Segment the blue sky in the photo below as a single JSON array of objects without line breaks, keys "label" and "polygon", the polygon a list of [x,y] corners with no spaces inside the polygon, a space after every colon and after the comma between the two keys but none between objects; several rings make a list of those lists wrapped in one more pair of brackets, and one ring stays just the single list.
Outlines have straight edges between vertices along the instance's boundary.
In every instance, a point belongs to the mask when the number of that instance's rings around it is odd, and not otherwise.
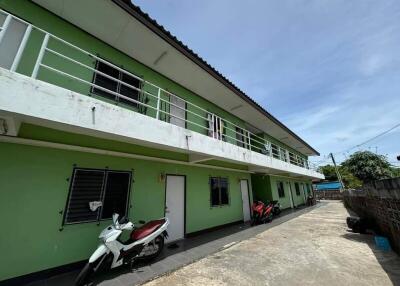
[{"label": "blue sky", "polygon": [[[400,1],[297,0],[263,1],[203,0],[199,1],[187,0],[139,0],[134,2],[244,91],[319,151],[322,157],[315,157],[312,161],[321,161],[330,152],[337,153],[339,162],[350,154],[341,151],[358,144],[391,127],[400,122]],[[388,155],[389,161],[396,162],[395,155],[400,155],[400,127],[390,133],[362,147],[374,151],[376,145],[379,153]]]}]

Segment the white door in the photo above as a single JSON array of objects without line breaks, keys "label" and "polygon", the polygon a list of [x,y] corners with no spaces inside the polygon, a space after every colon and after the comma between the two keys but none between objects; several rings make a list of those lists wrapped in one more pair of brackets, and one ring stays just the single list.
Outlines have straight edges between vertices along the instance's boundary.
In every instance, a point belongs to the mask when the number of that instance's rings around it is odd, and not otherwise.
[{"label": "white door", "polygon": [[289,196],[291,207],[292,208],[296,207],[295,206],[294,203],[292,190],[292,186],[290,182],[287,182],[287,183],[289,187]]},{"label": "white door", "polygon": [[170,98],[170,115],[171,113],[170,119],[170,123],[181,127],[185,128],[185,121],[186,113],[185,108],[186,110],[186,105],[185,101],[180,98],[176,96],[171,95]]},{"label": "white door", "polygon": [[250,213],[249,198],[248,181],[246,180],[241,180],[240,183],[241,193],[242,197],[243,209],[243,220],[245,221],[249,221],[250,219]]},{"label": "white door", "polygon": [[170,223],[167,231],[169,235],[167,242],[170,242],[184,238],[184,218],[185,196],[185,177],[181,176],[167,175],[166,182],[166,187],[165,216],[169,219]]},{"label": "white door", "polygon": [[306,188],[305,184],[302,184],[303,191],[304,197],[304,202],[306,205],[307,201],[307,195]]}]

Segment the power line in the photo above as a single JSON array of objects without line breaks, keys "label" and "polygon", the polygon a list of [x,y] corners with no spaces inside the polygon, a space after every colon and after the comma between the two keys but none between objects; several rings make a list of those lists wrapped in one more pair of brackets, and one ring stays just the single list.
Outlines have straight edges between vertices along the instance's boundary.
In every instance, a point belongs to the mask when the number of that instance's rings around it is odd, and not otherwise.
[{"label": "power line", "polygon": [[[385,135],[395,129],[399,127],[400,127],[400,122],[392,127],[374,136],[365,141],[347,149],[338,152],[332,153],[335,155],[342,153],[346,153],[356,148],[358,148],[365,144],[370,142],[384,135]],[[325,160],[321,160],[322,163]]]}]

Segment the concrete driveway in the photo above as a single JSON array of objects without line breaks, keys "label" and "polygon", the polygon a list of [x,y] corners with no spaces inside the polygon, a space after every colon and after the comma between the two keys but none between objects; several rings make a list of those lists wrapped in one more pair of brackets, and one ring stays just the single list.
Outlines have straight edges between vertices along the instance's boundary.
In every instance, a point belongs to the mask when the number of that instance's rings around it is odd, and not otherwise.
[{"label": "concrete driveway", "polygon": [[249,239],[245,240],[169,274],[147,283],[148,286],[163,285],[342,285],[400,285],[400,258],[393,252],[384,252],[377,249],[374,244],[372,235],[362,235],[349,232],[345,222],[348,213],[341,202],[333,201],[289,221],[267,230]]}]

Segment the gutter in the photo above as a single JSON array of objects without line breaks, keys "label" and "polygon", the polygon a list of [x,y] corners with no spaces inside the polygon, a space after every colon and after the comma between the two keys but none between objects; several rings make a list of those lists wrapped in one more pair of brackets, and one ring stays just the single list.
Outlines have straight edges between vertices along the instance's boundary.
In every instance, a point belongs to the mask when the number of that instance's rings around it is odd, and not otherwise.
[{"label": "gutter", "polygon": [[281,122],[252,99],[226,78],[192,50],[180,41],[162,26],[160,25],[153,19],[136,5],[132,4],[130,0],[111,0],[117,5],[131,15],[161,38],[188,58],[230,90],[248,103],[254,108],[292,136],[312,151],[318,156],[321,154],[317,151],[301,138],[297,135]]}]

